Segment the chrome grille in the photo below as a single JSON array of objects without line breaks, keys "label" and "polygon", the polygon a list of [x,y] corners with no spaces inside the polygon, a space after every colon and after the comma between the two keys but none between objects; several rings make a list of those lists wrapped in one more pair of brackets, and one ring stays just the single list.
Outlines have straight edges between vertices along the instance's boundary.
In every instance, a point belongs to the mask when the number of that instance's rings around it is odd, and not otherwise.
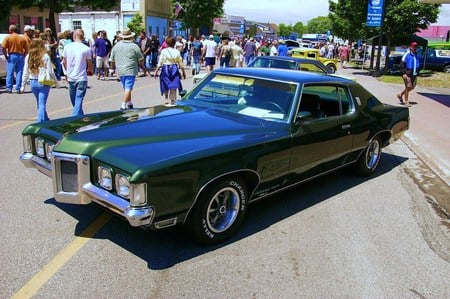
[{"label": "chrome grille", "polygon": [[67,192],[77,192],[78,190],[78,170],[77,165],[75,162],[62,160],[60,166],[61,164],[61,183],[62,191]]}]

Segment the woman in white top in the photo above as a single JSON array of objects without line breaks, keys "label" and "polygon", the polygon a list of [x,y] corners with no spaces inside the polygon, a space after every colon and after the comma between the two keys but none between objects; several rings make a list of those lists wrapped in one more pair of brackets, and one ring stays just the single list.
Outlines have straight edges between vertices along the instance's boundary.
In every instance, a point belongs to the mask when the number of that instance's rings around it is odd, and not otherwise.
[{"label": "woman in white top", "polygon": [[58,88],[58,82],[54,73],[51,59],[47,52],[44,41],[41,39],[33,39],[30,45],[29,51],[25,58],[25,62],[23,71],[21,91],[23,92],[27,81],[29,78],[31,90],[37,101],[37,122],[49,120],[46,109],[46,104],[51,86],[43,85],[38,82],[39,72],[40,68],[45,68],[55,82],[55,84]]},{"label": "woman in white top", "polygon": [[154,75],[156,79],[159,70],[161,69],[160,80],[160,87],[161,95],[165,94],[164,95],[165,99],[165,105],[171,106],[175,104],[176,96],[177,96],[176,91],[182,89],[181,80],[180,70],[181,70],[183,79],[187,78],[184,70],[182,58],[179,51],[175,48],[175,39],[172,37],[168,37],[166,40],[168,47],[162,50],[159,56],[159,60]]}]

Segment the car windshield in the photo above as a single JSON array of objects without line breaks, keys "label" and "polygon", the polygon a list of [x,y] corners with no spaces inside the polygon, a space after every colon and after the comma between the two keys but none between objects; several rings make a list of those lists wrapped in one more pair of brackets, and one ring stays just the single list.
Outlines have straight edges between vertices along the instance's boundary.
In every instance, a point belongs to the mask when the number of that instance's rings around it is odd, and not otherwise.
[{"label": "car windshield", "polygon": [[204,80],[195,88],[184,97],[183,101],[193,100],[196,105],[200,105],[204,107],[242,114],[271,121],[287,122],[289,118],[298,84],[296,83],[271,80],[239,76],[220,74],[212,74]]},{"label": "car windshield", "polygon": [[260,58],[256,58],[252,64],[250,65],[253,67],[262,67],[273,68],[290,69],[294,69],[294,71],[297,67],[297,63],[295,61],[283,60],[272,59]]}]

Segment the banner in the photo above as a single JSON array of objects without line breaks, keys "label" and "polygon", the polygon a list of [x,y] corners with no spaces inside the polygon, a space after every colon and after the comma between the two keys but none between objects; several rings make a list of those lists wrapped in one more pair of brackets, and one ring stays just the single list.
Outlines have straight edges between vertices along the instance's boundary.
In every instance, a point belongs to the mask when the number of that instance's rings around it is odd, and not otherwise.
[{"label": "banner", "polygon": [[368,3],[368,8],[366,22],[366,26],[371,27],[381,27],[383,23],[384,13],[384,0],[369,0]]}]

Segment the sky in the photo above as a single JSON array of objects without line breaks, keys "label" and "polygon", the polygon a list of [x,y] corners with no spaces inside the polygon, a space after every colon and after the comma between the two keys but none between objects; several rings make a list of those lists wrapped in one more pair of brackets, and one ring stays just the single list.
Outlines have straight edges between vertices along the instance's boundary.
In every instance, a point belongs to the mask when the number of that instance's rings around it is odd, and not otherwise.
[{"label": "sky", "polygon": [[[261,22],[268,22],[278,24],[283,23],[287,25],[293,25],[299,21],[306,25],[310,19],[320,16],[328,16],[328,0],[225,0],[224,7],[224,11],[226,15],[241,16],[249,20]],[[437,25],[450,25],[450,4],[445,4],[441,6],[441,13]]]}]

